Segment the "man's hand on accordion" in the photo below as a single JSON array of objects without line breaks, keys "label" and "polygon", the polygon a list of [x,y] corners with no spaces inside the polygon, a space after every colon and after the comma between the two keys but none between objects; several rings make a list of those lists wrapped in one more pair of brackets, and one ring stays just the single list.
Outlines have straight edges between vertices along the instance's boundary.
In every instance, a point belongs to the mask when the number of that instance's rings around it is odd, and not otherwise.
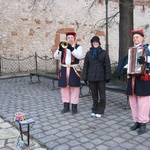
[{"label": "man's hand on accordion", "polygon": [[145,57],[144,56],[140,56],[137,60],[139,64],[141,64],[145,63]]}]

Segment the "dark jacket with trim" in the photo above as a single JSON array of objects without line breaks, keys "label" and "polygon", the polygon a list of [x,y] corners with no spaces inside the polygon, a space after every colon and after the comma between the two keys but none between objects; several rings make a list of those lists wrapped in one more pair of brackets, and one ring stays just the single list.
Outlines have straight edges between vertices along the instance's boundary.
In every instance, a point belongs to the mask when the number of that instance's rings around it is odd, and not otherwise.
[{"label": "dark jacket with trim", "polygon": [[[66,70],[66,67],[61,66],[61,69],[59,71],[58,77],[59,76],[58,82],[58,86],[61,87],[68,87],[66,86],[75,87],[80,87],[80,78],[75,72],[73,68],[74,67],[70,67],[70,72],[68,84],[67,86]],[[79,59],[75,58],[74,62],[71,62],[71,64],[79,64]],[[75,51],[79,49],[77,48],[81,45],[76,44]],[[63,58],[64,49],[62,52],[61,62]]]}]

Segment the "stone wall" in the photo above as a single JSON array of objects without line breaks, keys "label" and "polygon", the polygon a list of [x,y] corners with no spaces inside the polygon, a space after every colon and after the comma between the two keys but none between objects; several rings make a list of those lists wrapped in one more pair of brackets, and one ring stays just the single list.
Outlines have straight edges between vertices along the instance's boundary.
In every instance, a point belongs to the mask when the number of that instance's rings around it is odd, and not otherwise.
[{"label": "stone wall", "polygon": [[[57,47],[60,41],[65,40],[65,35],[66,31],[70,31],[75,30],[77,33],[77,39],[78,43],[82,45],[84,50],[83,57],[84,57],[90,46],[90,39],[95,35],[100,36],[101,40],[102,47],[105,48],[106,37],[105,30],[105,0],[99,0],[93,4],[93,0],[62,0],[64,1],[56,0],[0,0],[0,17],[1,21],[0,32],[0,55],[8,57],[25,57],[32,55],[36,52],[41,56],[48,55],[49,57],[53,57],[53,54]],[[149,20],[150,16],[150,8],[147,6],[136,5],[134,9],[134,27],[137,29],[144,29],[147,37],[146,42],[150,43],[150,26],[149,28],[150,22]],[[112,61],[118,61],[118,48],[119,44],[118,38],[119,35],[118,30],[119,16],[117,15],[112,21],[109,25],[109,51],[110,57]],[[118,2],[115,0],[111,0],[108,5],[109,15],[110,17],[119,11]]]}]

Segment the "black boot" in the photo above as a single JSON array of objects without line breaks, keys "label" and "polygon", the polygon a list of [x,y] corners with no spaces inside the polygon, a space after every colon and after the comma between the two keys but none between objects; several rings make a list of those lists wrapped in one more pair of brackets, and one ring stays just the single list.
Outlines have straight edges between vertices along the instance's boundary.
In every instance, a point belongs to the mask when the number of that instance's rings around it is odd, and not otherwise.
[{"label": "black boot", "polygon": [[140,123],[140,127],[138,131],[138,135],[140,135],[146,132],[146,123]]},{"label": "black boot", "polygon": [[140,128],[140,123],[136,122],[133,126],[130,127],[130,130],[135,130],[139,128]]},{"label": "black boot", "polygon": [[73,115],[77,113],[78,112],[77,109],[77,104],[72,104],[72,113]]},{"label": "black boot", "polygon": [[62,111],[61,112],[62,114],[68,112],[69,112],[70,108],[69,110],[70,103],[66,103],[65,101],[64,106],[64,107]]}]

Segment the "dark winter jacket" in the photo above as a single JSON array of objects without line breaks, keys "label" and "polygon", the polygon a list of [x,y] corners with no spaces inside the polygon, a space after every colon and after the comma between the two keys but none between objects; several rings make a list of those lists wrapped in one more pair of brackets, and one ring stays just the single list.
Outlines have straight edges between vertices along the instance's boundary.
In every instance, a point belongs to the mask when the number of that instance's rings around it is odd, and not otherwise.
[{"label": "dark winter jacket", "polygon": [[92,48],[87,52],[85,57],[83,70],[83,74],[82,76],[83,80],[92,81],[103,81],[110,80],[111,78],[111,71],[110,60],[107,52],[100,47],[100,49],[97,54],[97,59],[93,59],[92,56]]}]

